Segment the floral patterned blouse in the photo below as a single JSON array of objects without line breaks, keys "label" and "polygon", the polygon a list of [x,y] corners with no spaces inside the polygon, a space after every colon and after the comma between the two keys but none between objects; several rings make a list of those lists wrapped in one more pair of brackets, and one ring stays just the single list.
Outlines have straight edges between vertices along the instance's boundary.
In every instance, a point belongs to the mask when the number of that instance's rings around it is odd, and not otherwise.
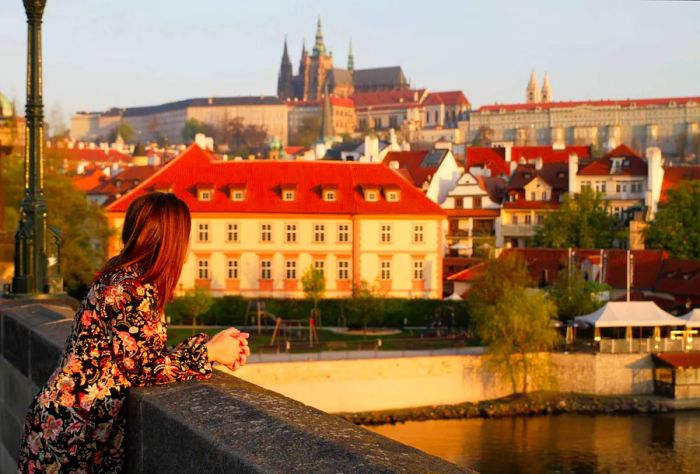
[{"label": "floral patterned blouse", "polygon": [[208,336],[200,334],[187,339],[173,349],[166,349],[167,332],[164,317],[157,311],[157,292],[153,285],[138,281],[142,271],[137,264],[105,274],[93,283],[77,311],[71,333],[56,369],[37,395],[26,417],[19,459],[19,472],[121,472],[124,468],[125,397],[127,387],[166,383],[194,379],[207,379],[212,373],[205,344]]}]

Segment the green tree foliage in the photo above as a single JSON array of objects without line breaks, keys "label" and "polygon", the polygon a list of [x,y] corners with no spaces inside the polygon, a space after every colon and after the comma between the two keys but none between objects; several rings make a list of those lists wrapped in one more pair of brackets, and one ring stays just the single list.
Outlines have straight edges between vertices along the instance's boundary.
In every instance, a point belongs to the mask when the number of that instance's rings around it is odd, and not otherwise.
[{"label": "green tree foliage", "polygon": [[511,291],[533,286],[533,282],[524,259],[517,254],[509,253],[500,258],[486,261],[486,266],[482,275],[473,285],[469,293],[468,302],[473,314],[482,313],[486,308],[494,305],[500,301]]},{"label": "green tree foliage", "polygon": [[371,284],[364,279],[358,284],[353,286],[352,296],[348,303],[348,308],[349,312],[354,313],[362,323],[362,327],[366,329],[370,321],[377,320],[384,311],[385,305],[385,300],[378,283]]},{"label": "green tree foliage", "polygon": [[487,345],[487,356],[489,364],[498,372],[505,374],[511,382],[514,393],[527,393],[529,385],[533,383],[540,385],[546,378],[549,372],[548,359],[539,353],[552,350],[558,340],[558,334],[551,324],[551,320],[557,315],[554,304],[540,291],[522,288],[511,288],[495,305],[487,306],[475,316],[476,330],[483,343]]},{"label": "green tree foliage", "polygon": [[[99,269],[105,261],[106,245],[110,232],[104,211],[98,206],[89,202],[85,193],[77,191],[74,187],[70,177],[60,172],[60,162],[47,157],[47,163],[45,169],[45,194],[49,211],[48,225],[59,229],[62,237],[61,259],[60,263],[65,290],[74,297],[82,297]],[[23,196],[23,177],[24,167],[22,155],[16,154],[0,159],[0,185],[5,193],[6,218],[5,229],[14,236],[19,220],[19,204]]]},{"label": "green tree foliage", "polygon": [[196,134],[202,133],[208,136],[214,136],[215,131],[213,127],[206,123],[201,122],[193,118],[189,118],[186,122],[182,129],[181,133],[183,140],[186,144],[192,143]]},{"label": "green tree foliage", "polygon": [[301,124],[294,134],[293,132],[290,137],[290,144],[297,146],[309,146],[315,142],[320,137],[322,119],[320,114],[303,118]]},{"label": "green tree foliage", "polygon": [[661,204],[655,217],[645,231],[645,240],[648,248],[665,249],[675,258],[690,259],[700,259],[700,180],[683,181],[678,188],[669,190],[667,201]]},{"label": "green tree foliage", "polygon": [[304,273],[301,279],[302,287],[306,297],[312,301],[314,305],[313,313],[317,320],[320,315],[318,311],[318,302],[323,297],[325,290],[325,277],[323,271],[310,266]]},{"label": "green tree foliage", "polygon": [[574,317],[589,314],[602,306],[605,303],[597,297],[600,292],[606,290],[607,286],[601,285],[596,282],[587,281],[579,270],[574,267],[568,265],[561,270],[556,280],[550,289],[550,294],[552,299],[556,306],[559,318],[563,320],[572,320]]},{"label": "green tree foliage", "polygon": [[188,317],[193,327],[192,332],[197,324],[197,319],[208,311],[215,302],[206,289],[195,287],[195,288],[187,291],[184,296],[179,298],[179,302],[181,307],[181,311]]},{"label": "green tree foliage", "polygon": [[136,133],[130,124],[127,121],[121,120],[115,129],[113,129],[108,138],[108,142],[114,142],[119,136],[127,143],[133,143],[136,137]]},{"label": "green tree foliage", "polygon": [[616,231],[616,218],[609,213],[605,201],[601,199],[600,195],[589,188],[584,188],[582,193],[571,196],[565,195],[563,203],[559,209],[546,215],[542,226],[538,228],[535,238],[535,244],[542,247],[559,248],[611,248]]}]

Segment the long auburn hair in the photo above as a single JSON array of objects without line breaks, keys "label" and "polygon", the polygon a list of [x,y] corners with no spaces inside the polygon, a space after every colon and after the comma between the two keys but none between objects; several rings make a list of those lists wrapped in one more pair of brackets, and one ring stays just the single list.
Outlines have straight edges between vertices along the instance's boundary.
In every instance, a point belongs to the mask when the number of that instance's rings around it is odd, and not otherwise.
[{"label": "long auburn hair", "polygon": [[138,197],[128,206],[121,236],[123,248],[119,254],[109,259],[99,273],[100,276],[112,271],[135,264],[139,265],[144,271],[140,278],[141,282],[153,284],[158,294],[158,311],[162,312],[167,301],[171,301],[185,261],[187,256],[191,225],[191,217],[187,205],[172,193],[153,192]]}]

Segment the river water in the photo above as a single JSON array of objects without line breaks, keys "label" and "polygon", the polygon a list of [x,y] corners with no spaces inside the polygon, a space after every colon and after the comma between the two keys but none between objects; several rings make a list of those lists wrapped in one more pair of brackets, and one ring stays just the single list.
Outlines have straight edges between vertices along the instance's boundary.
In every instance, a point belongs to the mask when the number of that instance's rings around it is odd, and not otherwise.
[{"label": "river water", "polygon": [[700,412],[677,412],[668,414],[646,415],[568,415],[480,419],[427,421],[369,427],[373,431],[465,467],[485,473],[700,473]]}]

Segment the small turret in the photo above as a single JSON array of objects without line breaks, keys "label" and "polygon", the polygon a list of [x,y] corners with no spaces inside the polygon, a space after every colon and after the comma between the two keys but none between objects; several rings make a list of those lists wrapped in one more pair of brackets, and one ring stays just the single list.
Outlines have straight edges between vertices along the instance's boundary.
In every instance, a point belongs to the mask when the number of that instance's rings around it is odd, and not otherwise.
[{"label": "small turret", "polygon": [[544,80],[541,92],[541,101],[545,103],[550,102],[552,102],[552,93],[551,86],[549,80],[548,74],[546,73],[545,72]]},{"label": "small turret", "polygon": [[354,70],[354,59],[352,45],[352,41],[350,38],[349,48],[348,61],[347,68],[351,75],[353,74]]},{"label": "small turret", "polygon": [[323,40],[323,35],[321,25],[321,20],[319,16],[317,23],[317,30],[315,38],[316,39],[315,44],[313,50],[313,56],[319,56],[325,54],[326,49]]},{"label": "small turret", "polygon": [[533,69],[527,88],[526,93],[526,103],[537,103],[541,102],[541,92],[539,88],[536,76]]}]

